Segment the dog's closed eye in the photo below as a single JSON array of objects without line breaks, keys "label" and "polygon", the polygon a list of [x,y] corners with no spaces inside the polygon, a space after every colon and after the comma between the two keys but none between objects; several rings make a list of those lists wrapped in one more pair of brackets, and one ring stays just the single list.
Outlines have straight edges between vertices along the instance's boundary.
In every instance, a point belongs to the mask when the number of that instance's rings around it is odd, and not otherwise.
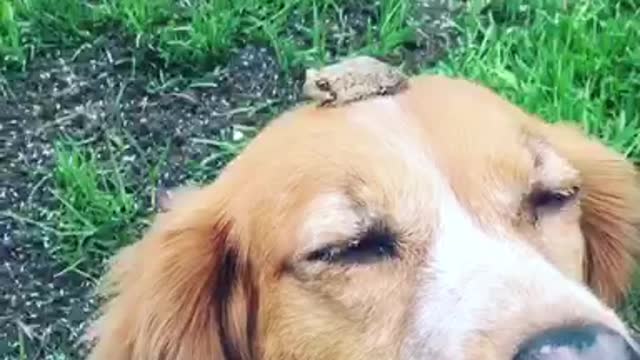
[{"label": "dog's closed eye", "polygon": [[530,198],[532,204],[536,207],[555,208],[559,208],[569,202],[577,196],[579,189],[577,186],[566,189],[554,190],[544,190],[533,192]]},{"label": "dog's closed eye", "polygon": [[376,262],[395,257],[397,256],[397,236],[385,223],[374,223],[363,232],[351,240],[344,244],[332,244],[310,252],[306,257],[306,261],[345,265],[352,264],[367,264]]},{"label": "dog's closed eye", "polygon": [[578,186],[573,186],[568,188],[556,189],[539,189],[535,190],[529,195],[528,200],[530,206],[533,212],[534,218],[537,220],[542,214],[550,211],[559,210],[573,202],[578,196],[580,189]]}]

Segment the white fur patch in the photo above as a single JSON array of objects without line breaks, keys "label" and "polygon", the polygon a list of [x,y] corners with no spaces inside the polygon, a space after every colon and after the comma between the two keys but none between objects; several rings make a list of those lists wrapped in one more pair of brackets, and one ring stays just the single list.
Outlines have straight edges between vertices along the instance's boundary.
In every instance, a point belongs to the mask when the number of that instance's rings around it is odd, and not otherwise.
[{"label": "white fur patch", "polygon": [[[349,114],[348,119],[375,137],[379,146],[398,160],[398,165],[402,172],[411,175],[410,177],[402,176],[396,177],[391,174],[381,173],[385,181],[396,181],[401,182],[392,187],[399,193],[393,194],[398,208],[390,209],[391,212],[405,223],[418,228],[425,225],[424,214],[428,209],[433,209],[433,204],[428,196],[415,196],[421,194],[427,195],[432,192],[430,179],[435,176],[433,163],[427,150],[418,136],[419,129],[415,128],[416,120],[413,116],[401,107],[394,98],[383,97],[353,104]],[[386,172],[390,169],[381,169]]]}]

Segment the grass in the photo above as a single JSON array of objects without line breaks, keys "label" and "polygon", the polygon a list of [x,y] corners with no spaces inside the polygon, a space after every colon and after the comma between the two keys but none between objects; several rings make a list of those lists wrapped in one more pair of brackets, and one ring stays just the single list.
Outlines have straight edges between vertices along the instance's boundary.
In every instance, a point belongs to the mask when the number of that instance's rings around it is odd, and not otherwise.
[{"label": "grass", "polygon": [[550,121],[571,121],[580,123],[589,133],[600,138],[636,162],[640,162],[640,53],[640,3],[631,1],[618,1],[604,0],[572,2],[567,9],[556,5],[560,2],[537,1],[510,1],[484,7],[483,16],[472,16],[466,19],[466,44],[433,71],[470,77],[490,86],[516,103]]},{"label": "grass", "polygon": [[[89,149],[84,149],[70,142],[61,142],[56,145],[56,166],[53,173],[53,188],[52,193],[60,206],[52,215],[59,238],[54,243],[52,253],[76,270],[86,273],[97,263],[110,254],[127,243],[135,234],[133,225],[140,213],[137,203],[125,184],[124,175],[112,157],[106,166],[99,164],[96,154]],[[82,266],[85,262],[89,266]]]},{"label": "grass", "polygon": [[20,52],[20,29],[16,19],[14,8],[9,2],[3,0],[0,4],[0,54],[2,54],[4,59],[12,60],[17,59]]},{"label": "grass", "polygon": [[[414,30],[407,24],[412,8],[411,2],[404,0],[382,0],[370,5],[354,0],[277,0],[266,2],[259,0],[205,0],[201,1],[145,0],[100,0],[89,2],[70,0],[0,0],[0,68],[23,68],[40,50],[52,47],[76,47],[106,32],[122,33],[131,38],[137,47],[150,49],[169,66],[186,65],[195,68],[206,67],[224,62],[233,49],[249,44],[267,45],[275,50],[284,69],[290,69],[294,66],[325,62],[337,56],[355,52],[387,56],[414,38]],[[364,29],[354,29],[351,24],[354,14],[364,15],[366,23]]]},{"label": "grass", "polygon": [[98,26],[102,21],[98,13],[94,13],[84,2],[71,0],[0,0],[0,68],[20,68],[24,70],[27,60],[32,58],[42,51],[46,51],[64,44],[80,43],[89,39],[101,31],[103,25]]}]

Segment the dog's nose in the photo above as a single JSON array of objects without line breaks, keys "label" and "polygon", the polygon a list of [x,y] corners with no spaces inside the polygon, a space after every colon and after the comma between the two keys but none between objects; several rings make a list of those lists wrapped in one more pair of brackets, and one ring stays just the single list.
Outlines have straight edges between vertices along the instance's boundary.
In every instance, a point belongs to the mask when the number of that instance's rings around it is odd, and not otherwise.
[{"label": "dog's nose", "polygon": [[625,360],[640,360],[640,355],[626,340],[623,336],[609,328],[599,325],[586,325],[584,326],[566,327],[550,329],[542,332],[522,343],[514,360],[594,360],[598,359]]}]

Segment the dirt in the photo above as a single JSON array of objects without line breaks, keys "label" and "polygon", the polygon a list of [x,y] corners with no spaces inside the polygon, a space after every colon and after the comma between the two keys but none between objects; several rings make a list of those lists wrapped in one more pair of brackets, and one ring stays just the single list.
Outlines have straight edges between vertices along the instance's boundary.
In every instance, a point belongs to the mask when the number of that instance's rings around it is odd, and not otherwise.
[{"label": "dirt", "polygon": [[[135,191],[144,207],[149,207],[151,196],[147,196],[148,174],[156,164],[163,162],[157,186],[170,187],[192,180],[201,181],[215,177],[214,165],[195,170],[187,164],[199,163],[211,154],[211,145],[196,139],[210,139],[240,124],[262,126],[274,113],[299,101],[303,71],[284,74],[274,53],[267,47],[249,45],[235,51],[224,66],[186,77],[161,67],[147,51],[134,48],[129,40],[115,35],[105,35],[80,48],[45,53],[32,62],[24,73],[6,75],[0,86],[0,209],[28,218],[46,222],[50,210],[57,205],[49,190],[54,159],[54,141],[67,137],[90,146],[101,154],[106,154],[107,145],[116,134],[128,144],[118,159],[126,164],[128,181],[141,187]],[[56,359],[79,358],[85,353],[80,340],[89,315],[97,308],[92,292],[94,281],[70,270],[50,256],[53,238],[42,228],[16,218],[0,215],[0,326],[0,358]],[[432,63],[442,56],[449,45],[436,29],[429,29],[425,38],[403,54],[415,64]],[[433,10],[437,14],[449,14],[445,8]]]}]

